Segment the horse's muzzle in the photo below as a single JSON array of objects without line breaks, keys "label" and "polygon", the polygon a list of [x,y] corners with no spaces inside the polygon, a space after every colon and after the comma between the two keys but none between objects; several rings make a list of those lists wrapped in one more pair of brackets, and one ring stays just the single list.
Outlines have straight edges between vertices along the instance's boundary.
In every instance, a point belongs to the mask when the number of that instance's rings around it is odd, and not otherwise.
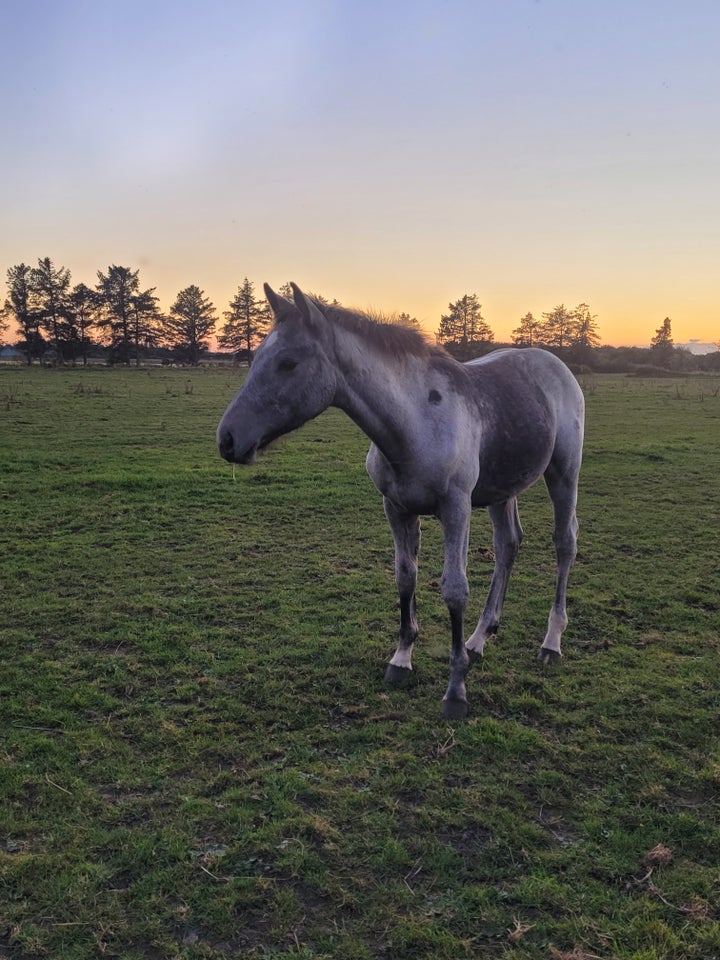
[{"label": "horse's muzzle", "polygon": [[237,464],[251,464],[255,459],[259,444],[255,443],[243,449],[237,449],[232,432],[228,429],[224,429],[219,431],[217,440],[218,450],[221,456],[230,463]]}]

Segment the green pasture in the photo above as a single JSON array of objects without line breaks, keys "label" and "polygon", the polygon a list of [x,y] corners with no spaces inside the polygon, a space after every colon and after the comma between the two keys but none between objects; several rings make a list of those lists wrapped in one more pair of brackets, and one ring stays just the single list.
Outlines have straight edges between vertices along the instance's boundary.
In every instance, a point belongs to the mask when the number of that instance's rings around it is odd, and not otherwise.
[{"label": "green pasture", "polygon": [[[214,427],[242,377],[235,370],[53,370],[0,368],[0,958],[164,960],[238,958],[593,960],[711,960],[720,956],[720,381],[586,376],[587,438],[580,492],[580,554],[571,579],[564,661],[552,669],[536,661],[554,586],[551,511],[541,484],[520,500],[525,536],[498,635],[469,677],[470,718],[452,727],[441,720],[440,703],[447,681],[449,630],[439,591],[441,545],[438,524],[425,520],[419,584],[420,639],[412,688],[387,690],[381,680],[398,632],[391,542],[379,498],[364,472],[365,438],[342,414],[332,410],[265,453],[255,468],[231,470],[214,452]],[[489,523],[475,516],[470,557],[470,630],[480,613],[492,565]]]}]

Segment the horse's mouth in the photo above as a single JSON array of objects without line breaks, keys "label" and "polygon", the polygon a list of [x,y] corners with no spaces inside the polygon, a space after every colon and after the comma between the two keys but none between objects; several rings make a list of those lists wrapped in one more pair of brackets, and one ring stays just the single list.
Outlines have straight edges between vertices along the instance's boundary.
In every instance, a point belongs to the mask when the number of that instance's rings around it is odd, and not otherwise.
[{"label": "horse's mouth", "polygon": [[287,431],[280,429],[271,431],[263,435],[259,441],[255,446],[255,452],[263,451],[275,441],[285,434]]},{"label": "horse's mouth", "polygon": [[258,453],[263,451],[275,440],[281,435],[281,432],[272,432],[261,437],[259,441],[255,442],[251,445],[241,454],[234,458],[234,463],[242,465],[250,465],[256,462]]},{"label": "horse's mouth", "polygon": [[228,463],[244,465],[253,463],[255,461],[259,443],[254,442],[243,449],[238,449],[235,444],[233,436],[230,431],[222,431],[218,437],[218,450],[220,454]]},{"label": "horse's mouth", "polygon": [[252,465],[256,460],[259,447],[259,444],[255,443],[246,450],[241,455],[234,458],[234,462],[241,465]]},{"label": "horse's mouth", "polygon": [[221,456],[231,464],[240,465],[251,465],[256,461],[258,453],[266,449],[271,443],[282,435],[284,430],[270,431],[248,444],[243,448],[236,445],[232,432],[228,430],[220,432],[218,439],[218,449]]}]

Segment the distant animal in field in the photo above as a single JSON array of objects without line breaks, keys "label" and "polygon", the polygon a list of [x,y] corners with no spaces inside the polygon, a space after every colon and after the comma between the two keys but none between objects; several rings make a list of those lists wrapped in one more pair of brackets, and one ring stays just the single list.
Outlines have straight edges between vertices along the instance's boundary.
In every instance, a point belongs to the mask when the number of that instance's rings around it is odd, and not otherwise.
[{"label": "distant animal in field", "polygon": [[[293,284],[294,302],[264,286],[275,324],[257,351],[246,382],[223,415],[217,431],[218,452],[230,463],[251,464],[259,450],[333,406],[344,410],[372,441],[366,460],[367,471],[381,495],[395,543],[395,571],[400,600],[400,641],[385,673],[388,684],[401,684],[410,676],[412,649],[418,635],[415,598],[421,515],[437,516],[444,532],[444,564],[440,589],[451,619],[450,683],[443,699],[443,715],[450,720],[465,718],[468,710],[465,681],[470,661],[482,655],[486,642],[497,630],[510,574],[522,537],[516,497],[543,476],[553,505],[557,572],[556,589],[539,658],[552,663],[561,657],[561,636],[567,624],[566,591],[577,542],[576,500],[584,431],[584,394],[569,369],[551,353],[537,349],[502,349],[469,363],[459,363],[412,329],[373,322],[360,314],[316,302]],[[495,564],[486,604],[475,630],[464,644],[463,621],[469,594],[466,572],[471,509],[484,506],[492,519]]]}]

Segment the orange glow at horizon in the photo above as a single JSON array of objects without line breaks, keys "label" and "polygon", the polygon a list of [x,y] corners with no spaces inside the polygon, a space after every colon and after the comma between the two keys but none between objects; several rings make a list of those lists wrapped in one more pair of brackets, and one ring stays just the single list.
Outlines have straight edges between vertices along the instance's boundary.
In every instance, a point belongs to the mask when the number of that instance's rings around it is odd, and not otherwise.
[{"label": "orange glow at horizon", "polygon": [[[339,284],[309,282],[290,276],[303,290],[336,299],[346,307],[392,315],[404,312],[417,319],[424,333],[433,338],[449,305],[467,293],[476,293],[482,305],[482,313],[493,331],[496,342],[510,343],[513,331],[526,313],[531,312],[538,319],[561,303],[570,309],[585,301],[595,316],[602,346],[650,346],[650,341],[667,316],[671,318],[674,343],[685,344],[695,341],[705,344],[717,344],[720,339],[720,309],[716,310],[714,303],[686,302],[678,295],[673,302],[660,296],[640,298],[638,302],[618,295],[590,297],[581,295],[569,285],[571,295],[536,297],[534,301],[529,293],[526,302],[516,294],[512,297],[484,296],[479,286],[446,290],[446,297],[435,295],[418,296],[411,288],[406,296],[395,294],[388,288],[379,289],[376,295],[368,295],[367,291],[356,292],[349,286],[344,291]],[[217,331],[225,321],[222,314],[237,290],[238,284],[226,293],[222,305],[214,301],[218,311]],[[268,281],[275,290],[287,280],[283,278],[272,278]],[[263,279],[255,283],[256,295],[261,295]]]},{"label": "orange glow at horizon", "polygon": [[[609,293],[597,284],[578,282],[530,283],[513,286],[488,279],[486,289],[469,274],[444,283],[440,269],[414,283],[398,273],[372,284],[372,268],[368,268],[366,282],[356,262],[351,277],[336,264],[326,271],[320,265],[279,274],[258,263],[255,276],[242,269],[228,282],[231,264],[225,272],[219,267],[223,257],[218,254],[211,267],[188,273],[164,259],[141,258],[140,289],[155,287],[161,310],[167,310],[181,289],[196,283],[216,308],[216,337],[225,322],[224,314],[246,275],[252,281],[257,299],[263,299],[262,284],[267,280],[275,290],[291,279],[306,292],[320,294],[351,308],[391,315],[404,312],[417,319],[422,330],[433,339],[448,305],[466,294],[476,293],[482,306],[482,315],[491,327],[496,343],[511,343],[512,332],[529,311],[538,319],[562,303],[569,309],[586,302],[596,319],[601,346],[648,346],[666,316],[671,318],[673,339],[676,344],[690,343],[717,344],[720,339],[719,312],[711,285],[691,291],[657,283],[658,289],[625,296],[617,286]],[[85,267],[82,276],[75,273],[72,262],[56,260],[56,266],[66,266],[71,270],[73,284],[81,282],[94,287],[96,275]],[[4,338],[7,343],[14,335],[12,323]],[[107,269],[107,264],[101,259],[96,269]],[[208,283],[202,283],[202,272],[208,273]],[[24,261],[35,266],[37,259]],[[120,257],[108,262],[123,262]]]}]

